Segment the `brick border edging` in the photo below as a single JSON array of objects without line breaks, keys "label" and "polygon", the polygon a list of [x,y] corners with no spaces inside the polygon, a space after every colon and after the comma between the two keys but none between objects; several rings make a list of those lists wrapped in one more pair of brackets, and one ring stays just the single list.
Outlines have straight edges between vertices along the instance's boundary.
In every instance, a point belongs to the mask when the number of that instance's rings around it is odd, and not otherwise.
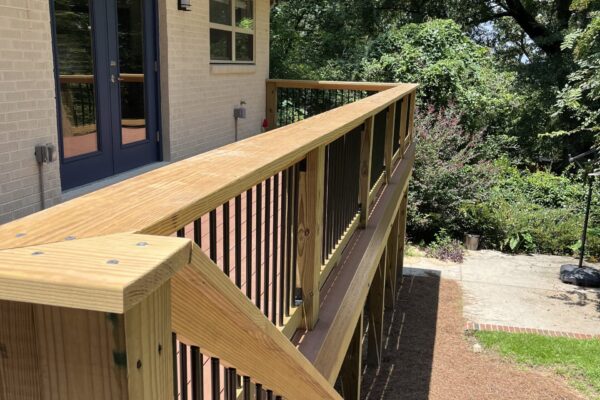
[{"label": "brick border edging", "polygon": [[465,331],[478,331],[499,332],[520,333],[535,334],[544,336],[561,337],[576,339],[600,339],[600,335],[585,334],[560,331],[532,328],[528,328],[490,324],[482,324],[471,322],[467,322],[465,326]]}]

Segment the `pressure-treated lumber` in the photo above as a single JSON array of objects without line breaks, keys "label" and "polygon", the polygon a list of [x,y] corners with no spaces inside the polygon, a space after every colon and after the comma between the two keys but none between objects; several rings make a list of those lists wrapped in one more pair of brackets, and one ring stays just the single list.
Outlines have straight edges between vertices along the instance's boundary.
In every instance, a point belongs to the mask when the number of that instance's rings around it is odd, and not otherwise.
[{"label": "pressure-treated lumber", "polygon": [[368,291],[386,246],[388,237],[391,232],[391,223],[399,211],[401,197],[407,188],[414,161],[414,144],[412,144],[392,174],[389,184],[383,192],[377,206],[373,210],[369,224],[357,239],[349,245],[342,256],[344,267],[335,269],[321,291],[320,320],[314,330],[306,333],[298,344],[300,350],[330,382],[335,382],[352,337],[353,331],[366,300]]},{"label": "pressure-treated lumber", "polygon": [[370,197],[371,189],[370,185],[371,179],[372,164],[371,162],[373,141],[374,127],[375,122],[373,116],[365,121],[363,132],[362,130],[361,135],[360,162],[359,189],[360,215],[359,225],[360,229],[366,227],[369,216],[370,205],[371,195]]},{"label": "pressure-treated lumber", "polygon": [[398,244],[399,236],[398,229],[399,223],[398,223],[400,215],[402,212],[402,204],[401,206],[397,218],[393,221],[392,230],[389,236],[387,245],[386,272],[387,276],[386,279],[385,302],[386,309],[394,309],[397,291],[398,273]]},{"label": "pressure-treated lumber", "polygon": [[0,250],[0,300],[6,300],[107,312],[122,313],[144,299],[184,265],[189,258],[191,242],[186,239],[128,234],[118,234],[109,236],[78,240],[70,240],[51,244],[4,250]]},{"label": "pressure-treated lumber", "polygon": [[199,345],[205,353],[214,355],[237,368],[238,373],[251,377],[284,398],[293,399],[341,399],[333,387],[275,326],[266,318],[200,249],[194,245],[191,263],[172,277],[172,328],[177,334],[193,344]]},{"label": "pressure-treated lumber", "polygon": [[266,88],[266,110],[268,126],[268,130],[272,130],[277,128],[278,101],[277,87],[276,83],[267,81]]},{"label": "pressure-treated lumber", "polygon": [[392,103],[388,108],[386,119],[385,143],[384,150],[385,177],[386,183],[387,183],[390,177],[393,164],[392,157],[393,159],[394,145],[393,140],[394,142],[395,119],[396,103]]},{"label": "pressure-treated lumber", "polygon": [[362,373],[362,347],[363,325],[363,315],[361,314],[355,328],[353,336],[343,362],[340,373],[340,379],[344,400],[360,400]]},{"label": "pressure-treated lumber", "polygon": [[408,194],[407,192],[402,199],[398,219],[398,235],[397,266],[396,274],[401,277],[403,273],[404,258],[405,246],[407,214]]},{"label": "pressure-treated lumber", "polygon": [[392,103],[416,90],[416,84],[401,84],[388,90],[288,126],[276,129],[152,171],[7,224],[0,226],[0,248],[14,248],[62,241],[69,237],[82,238],[127,232],[169,235],[206,213],[260,182],[300,160],[317,147],[325,145],[363,124],[366,119],[386,108]]},{"label": "pressure-treated lumber", "polygon": [[367,302],[369,321],[368,342],[367,365],[377,368],[381,365],[383,350],[383,328],[386,276],[385,265],[386,267],[386,251],[384,251],[376,271],[368,293]]},{"label": "pressure-treated lumber", "polygon": [[319,287],[322,288],[325,283],[331,272],[338,264],[342,253],[350,241],[358,226],[360,216],[358,213],[354,218],[338,243],[335,248],[330,257],[326,260],[325,265],[322,266],[321,271]]},{"label": "pressure-treated lumber", "polygon": [[0,359],[0,399],[81,400],[122,400],[167,399],[172,393],[172,365],[170,307],[170,282],[165,283],[123,314],[109,313],[53,306],[0,301],[0,342],[4,352]]},{"label": "pressure-treated lumber", "polygon": [[325,146],[321,146],[307,154],[303,171],[301,167],[299,186],[297,263],[300,272],[303,304],[304,327],[311,330],[317,322],[319,311],[319,284],[321,269],[322,240],[324,213],[323,215],[325,158]]},{"label": "pressure-treated lumber", "polygon": [[400,108],[400,154],[402,158],[405,151],[408,145],[408,141],[406,139],[406,135],[408,124],[408,103],[411,96],[406,96],[402,101],[402,105]]},{"label": "pressure-treated lumber", "polygon": [[398,86],[398,83],[361,82],[326,81],[296,80],[275,79],[267,80],[267,84],[272,84],[279,88],[310,89],[348,90],[367,91],[373,91],[377,92],[387,90]]}]

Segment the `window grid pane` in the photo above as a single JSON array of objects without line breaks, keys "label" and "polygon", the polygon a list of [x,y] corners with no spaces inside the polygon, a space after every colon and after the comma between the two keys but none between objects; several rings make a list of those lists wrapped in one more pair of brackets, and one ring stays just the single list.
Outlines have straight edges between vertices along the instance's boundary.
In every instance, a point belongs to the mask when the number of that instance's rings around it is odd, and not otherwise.
[{"label": "window grid pane", "polygon": [[210,20],[211,24],[210,33],[210,51],[211,61],[248,62],[254,62],[254,31],[255,27],[254,12],[254,0],[210,0]]},{"label": "window grid pane", "polygon": [[221,61],[232,61],[232,32],[215,29],[210,29],[210,45],[211,59]]},{"label": "window grid pane", "polygon": [[210,0],[210,22],[215,23],[232,26],[232,0]]}]

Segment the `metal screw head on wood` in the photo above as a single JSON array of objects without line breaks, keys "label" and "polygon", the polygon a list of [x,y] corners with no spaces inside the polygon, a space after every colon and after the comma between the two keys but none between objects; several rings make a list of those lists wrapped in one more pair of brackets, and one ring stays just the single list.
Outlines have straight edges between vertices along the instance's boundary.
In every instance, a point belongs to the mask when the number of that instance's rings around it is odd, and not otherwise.
[{"label": "metal screw head on wood", "polygon": [[108,264],[115,265],[119,264],[119,260],[113,259],[109,260],[106,263]]},{"label": "metal screw head on wood", "polygon": [[71,241],[76,239],[76,237],[74,236],[70,236],[72,235],[68,236],[65,239],[65,241]]},{"label": "metal screw head on wood", "polygon": [[139,247],[144,247],[148,246],[148,243],[146,242],[139,242],[135,245]]},{"label": "metal screw head on wood", "polygon": [[14,236],[17,238],[21,238],[27,235],[25,234],[27,233],[18,233]]},{"label": "metal screw head on wood", "polygon": [[36,251],[31,254],[33,256],[43,255],[45,253],[41,251]]}]

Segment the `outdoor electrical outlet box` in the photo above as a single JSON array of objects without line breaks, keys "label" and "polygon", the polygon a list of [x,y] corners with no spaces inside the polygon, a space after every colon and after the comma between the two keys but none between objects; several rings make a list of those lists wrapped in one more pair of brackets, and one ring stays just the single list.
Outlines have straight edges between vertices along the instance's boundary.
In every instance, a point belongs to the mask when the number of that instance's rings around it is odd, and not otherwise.
[{"label": "outdoor electrical outlet box", "polygon": [[234,110],[234,118],[239,119],[245,119],[246,117],[246,108],[244,107],[235,107]]},{"label": "outdoor electrical outlet box", "polygon": [[44,145],[36,145],[34,154],[35,154],[36,161],[40,164],[53,162],[55,158],[56,150],[55,146],[49,143]]}]

